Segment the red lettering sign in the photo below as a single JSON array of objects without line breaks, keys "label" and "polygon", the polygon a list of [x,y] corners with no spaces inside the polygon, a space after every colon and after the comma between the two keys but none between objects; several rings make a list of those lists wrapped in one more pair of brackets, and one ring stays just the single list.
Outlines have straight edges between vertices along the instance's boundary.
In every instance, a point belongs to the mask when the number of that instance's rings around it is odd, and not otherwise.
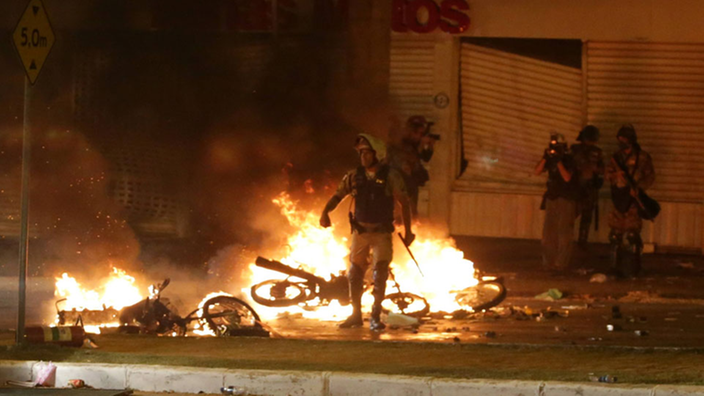
[{"label": "red lettering sign", "polygon": [[[392,0],[392,15],[391,26],[393,31],[398,32],[403,32],[412,31],[418,33],[428,33],[434,31],[439,27],[443,32],[454,34],[462,33],[468,29],[470,25],[470,19],[468,15],[463,12],[469,9],[469,6],[465,0],[443,0],[439,5],[431,0]],[[418,17],[422,9],[428,16],[427,21],[421,22]]]}]

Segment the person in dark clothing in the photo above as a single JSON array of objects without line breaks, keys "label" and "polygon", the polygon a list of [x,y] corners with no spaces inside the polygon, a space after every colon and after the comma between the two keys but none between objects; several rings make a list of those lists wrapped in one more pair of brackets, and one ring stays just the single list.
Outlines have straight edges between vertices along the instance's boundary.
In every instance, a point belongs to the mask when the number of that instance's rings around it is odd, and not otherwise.
[{"label": "person in dark clothing", "polygon": [[429,133],[429,129],[432,124],[427,121],[425,117],[421,116],[412,116],[407,120],[403,136],[400,141],[393,141],[389,143],[389,150],[387,161],[390,166],[400,171],[404,177],[406,184],[411,204],[411,211],[415,217],[418,213],[418,204],[419,188],[425,185],[429,180],[429,174],[422,162],[428,162],[432,158],[435,142],[437,137]]},{"label": "person in dark clothing", "polygon": [[572,252],[574,222],[576,217],[578,193],[577,177],[573,177],[576,171],[576,167],[573,157],[568,151],[563,135],[554,133],[551,137],[550,147],[546,149],[543,156],[535,168],[535,175],[548,171],[547,190],[544,195],[542,209],[545,209],[545,216],[542,239],[543,257],[543,266],[551,270],[564,270],[570,263]]},{"label": "person in dark clothing", "polygon": [[352,195],[354,202],[354,210],[349,214],[352,227],[352,239],[350,251],[350,263],[348,274],[350,296],[353,312],[339,327],[344,328],[358,327],[363,324],[361,301],[363,289],[364,275],[369,264],[369,254],[371,249],[374,268],[374,285],[372,293],[374,298],[370,322],[370,330],[384,330],[385,324],[380,320],[381,304],[385,296],[386,284],[389,274],[389,266],[392,260],[392,234],[394,230],[394,209],[396,201],[400,204],[405,228],[404,244],[410,245],[416,237],[411,230],[411,218],[409,201],[403,178],[397,170],[382,162],[387,151],[384,142],[365,134],[360,134],[355,145],[360,157],[361,166],[347,173],[342,180],[336,192],[327,203],[320,218],[320,225],[325,228],[331,226],[330,214],[347,195]]},{"label": "person in dark clothing", "polygon": [[[580,143],[572,145],[570,149],[576,164],[580,195],[578,203],[578,207],[580,218],[580,224],[578,238],[578,245],[583,248],[586,247],[590,227],[595,214],[598,216],[598,199],[599,189],[603,186],[604,165],[603,154],[601,149],[597,145],[600,136],[599,129],[592,125],[587,125],[580,133],[577,139]],[[598,225],[598,217],[596,220]]]},{"label": "person in dark clothing", "polygon": [[[629,123],[620,128],[617,134],[619,149],[611,158],[606,169],[606,174],[611,186],[611,194],[614,208],[609,217],[612,266],[616,276],[637,276],[641,268],[641,258],[643,243],[640,235],[642,227],[642,220],[638,211],[638,205],[635,198],[639,189],[646,190],[651,187],[655,180],[655,173],[651,157],[646,151],[642,150],[638,143],[635,128]],[[630,186],[626,172],[636,184]]]}]

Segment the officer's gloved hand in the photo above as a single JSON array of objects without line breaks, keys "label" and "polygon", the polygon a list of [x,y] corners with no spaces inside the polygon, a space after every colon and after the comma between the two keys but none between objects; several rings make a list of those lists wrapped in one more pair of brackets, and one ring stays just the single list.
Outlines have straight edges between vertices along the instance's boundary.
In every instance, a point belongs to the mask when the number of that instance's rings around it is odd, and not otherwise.
[{"label": "officer's gloved hand", "polygon": [[404,238],[404,242],[406,246],[410,246],[415,239],[416,237],[416,235],[411,232],[406,232]]},{"label": "officer's gloved hand", "polygon": [[324,228],[327,228],[331,226],[331,221],[329,216],[327,212],[324,212],[321,216],[319,222],[320,222],[320,226]]}]

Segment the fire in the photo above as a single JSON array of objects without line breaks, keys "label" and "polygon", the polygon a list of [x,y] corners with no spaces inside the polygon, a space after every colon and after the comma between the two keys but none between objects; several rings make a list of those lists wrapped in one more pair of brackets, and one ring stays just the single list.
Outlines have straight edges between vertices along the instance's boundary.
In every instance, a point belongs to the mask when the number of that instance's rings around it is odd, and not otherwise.
[{"label": "fire", "polygon": [[[424,273],[423,277],[399,239],[394,240],[394,261],[391,266],[395,279],[398,283],[402,292],[412,293],[426,298],[432,310],[450,312],[463,308],[455,302],[454,292],[476,285],[477,281],[473,263],[465,258],[463,252],[456,249],[454,240],[447,238],[437,238],[420,228],[419,234],[411,248]],[[296,203],[285,193],[280,193],[273,201],[295,231],[287,239],[287,249],[282,249],[278,257],[271,257],[295,268],[299,267],[317,276],[330,280],[330,274],[337,274],[346,269],[349,252],[348,238],[336,235],[336,227],[325,228],[319,227],[319,212],[299,210]],[[311,310],[319,301],[309,301],[310,307],[302,307],[270,308],[256,305],[260,316],[268,318],[275,317],[283,312],[298,313],[307,318],[325,320],[341,320],[351,313],[351,306],[340,306],[336,300],[326,306]],[[272,279],[284,279],[286,275],[250,264],[252,275],[251,285]],[[387,287],[387,294],[397,292],[396,285],[390,277]],[[369,293],[365,293],[362,304],[368,307],[372,305],[373,299]],[[249,288],[244,288],[242,292],[249,295]],[[348,227],[340,223],[340,227]]]},{"label": "fire", "polygon": [[[86,289],[74,278],[65,273],[56,279],[55,288],[55,296],[64,299],[60,308],[64,311],[82,311],[86,310],[95,311],[106,311],[111,308],[115,311],[136,303],[144,299],[135,283],[135,278],[129,275],[123,270],[113,267],[110,275],[99,282],[100,286],[95,289]],[[103,326],[119,326],[118,320],[114,319],[104,322]],[[86,332],[99,332],[98,326],[86,326]]]}]

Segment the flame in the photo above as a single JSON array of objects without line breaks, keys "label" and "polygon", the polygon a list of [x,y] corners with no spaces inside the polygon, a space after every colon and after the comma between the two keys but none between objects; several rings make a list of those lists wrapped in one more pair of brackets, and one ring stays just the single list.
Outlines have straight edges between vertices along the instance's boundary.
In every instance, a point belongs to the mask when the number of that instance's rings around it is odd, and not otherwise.
[{"label": "flame", "polygon": [[90,310],[99,310],[111,307],[118,310],[138,302],[143,298],[137,286],[135,286],[135,278],[129,275],[123,270],[113,267],[113,270],[106,281],[96,290],[89,290],[82,288],[79,282],[74,278],[63,272],[61,277],[57,278],[55,294],[57,297],[66,298],[63,309],[68,310],[74,309],[79,310],[89,309]]},{"label": "flame", "polygon": [[[453,239],[435,237],[428,231],[419,230],[419,234],[411,248],[423,271],[423,277],[399,239],[394,239],[394,262],[390,265],[395,278],[403,292],[412,293],[424,297],[428,302],[432,311],[452,312],[461,309],[468,309],[456,303],[454,292],[478,284],[473,262],[464,258],[464,253],[457,249]],[[287,246],[278,256],[272,258],[285,264],[303,269],[317,276],[330,280],[330,274],[338,274],[346,269],[349,252],[348,238],[336,236],[336,227],[325,228],[319,227],[319,212],[300,210],[287,193],[280,193],[272,202],[278,206],[280,211],[294,231],[287,238]],[[335,300],[328,305],[315,307],[321,302],[316,299],[311,301],[306,305],[281,308],[273,308],[256,305],[258,313],[264,318],[270,319],[283,313],[300,315],[306,318],[324,320],[342,320],[351,313],[351,306],[342,306]],[[285,279],[287,275],[259,267],[253,263],[249,266],[252,276],[251,281],[252,285],[271,279]],[[366,307],[370,307],[374,298],[368,293],[364,293],[362,304]],[[387,294],[397,292],[395,284],[391,278],[387,285]],[[248,296],[251,289],[246,288],[241,291]]]},{"label": "flame", "polygon": [[[64,272],[60,277],[56,278],[55,289],[55,296],[60,298],[65,299],[60,307],[61,311],[76,311],[80,314],[86,311],[102,311],[106,312],[110,309],[115,312],[126,306],[135,304],[143,299],[139,289],[135,284],[135,278],[129,275],[123,270],[113,267],[109,277],[98,282],[100,286],[96,289],[85,289],[75,278]],[[107,315],[100,325],[84,325],[86,332],[100,334],[100,327],[116,327],[120,325],[116,317],[110,318]],[[54,321],[58,323],[58,318]]]},{"label": "flame", "polygon": [[[203,319],[196,321],[193,327],[193,333],[200,336],[217,336],[214,332]],[[231,294],[221,291],[217,292],[210,293],[199,302],[197,311],[195,316],[202,317],[203,311],[204,306],[206,302],[212,298],[220,296],[232,296]]]}]

